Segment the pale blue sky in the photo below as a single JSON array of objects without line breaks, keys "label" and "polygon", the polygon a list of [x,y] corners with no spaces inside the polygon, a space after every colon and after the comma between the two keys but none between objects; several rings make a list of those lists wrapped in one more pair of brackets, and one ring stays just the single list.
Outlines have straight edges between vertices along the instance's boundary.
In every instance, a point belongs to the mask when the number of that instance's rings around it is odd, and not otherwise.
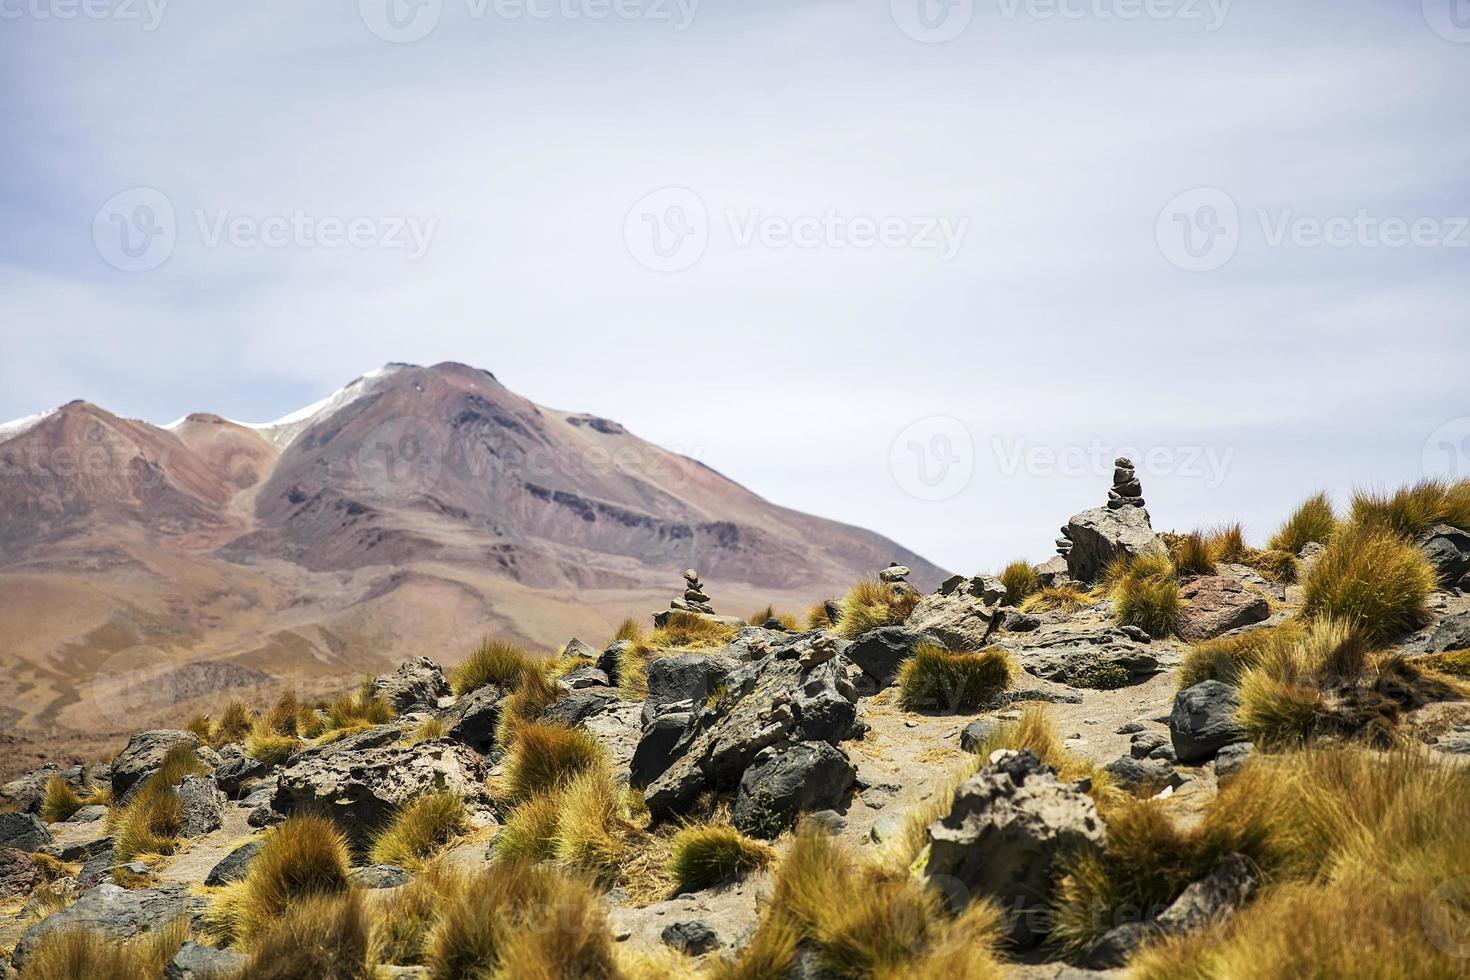
[{"label": "pale blue sky", "polygon": [[[642,436],[691,454],[778,502],[874,528],[957,570],[980,570],[1021,554],[1040,561],[1066,516],[1105,497],[1107,472],[1046,467],[1047,453],[1086,463],[1127,445],[1157,452],[1142,474],[1156,525],[1181,528],[1239,518],[1261,536],[1306,492],[1415,479],[1429,468],[1470,474],[1469,307],[1470,134],[1470,10],[1464,2],[1194,2],[1120,0],[1030,0],[932,3],[918,19],[914,0],[782,3],[712,0],[535,0],[431,0],[388,21],[386,0],[316,4],[92,0],[98,18],[58,19],[70,0],[0,0],[0,421],[81,397],[159,424],[198,409],[254,421],[282,416],[387,361],[475,363],[539,403],[614,417]],[[173,210],[172,245],[157,268],[131,272],[117,236],[159,194]],[[668,272],[640,235],[692,200],[703,253],[675,252]],[[361,223],[362,248],[288,230],[295,214]],[[854,245],[887,218],[896,244]],[[1312,222],[1337,220],[1345,239],[1317,243]],[[936,452],[973,476],[944,484]],[[279,248],[253,243],[257,231],[285,235]],[[1198,236],[1190,258],[1176,211]],[[967,431],[975,449],[939,441]],[[813,247],[779,244],[811,230]]]}]

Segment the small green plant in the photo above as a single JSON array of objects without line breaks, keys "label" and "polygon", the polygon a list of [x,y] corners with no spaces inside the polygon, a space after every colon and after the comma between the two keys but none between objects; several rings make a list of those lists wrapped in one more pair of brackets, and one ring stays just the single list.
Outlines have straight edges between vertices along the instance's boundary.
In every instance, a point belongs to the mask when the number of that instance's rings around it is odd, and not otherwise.
[{"label": "small green plant", "polygon": [[908,710],[970,711],[980,707],[1009,685],[1017,671],[1009,654],[1000,648],[992,648],[976,653],[952,653],[932,644],[923,644],[901,666],[898,677],[899,704]]},{"label": "small green plant", "polygon": [[1034,567],[1023,558],[1009,563],[1001,573],[999,579],[1006,589],[1004,605],[1018,606],[1028,597],[1039,591],[1041,586],[1039,577]]},{"label": "small green plant", "polygon": [[842,636],[851,639],[873,629],[905,622],[920,598],[914,589],[866,579],[858,582],[841,601],[841,616],[835,630]]},{"label": "small green plant", "polygon": [[775,852],[769,845],[748,838],[728,824],[693,824],[679,829],[670,841],[671,849],[667,870],[680,891],[702,890],[767,866],[774,860]]},{"label": "small green plant", "polygon": [[462,695],[492,684],[511,691],[519,686],[527,674],[541,672],[542,664],[519,646],[496,640],[486,640],[451,674],[451,686],[454,693]]},{"label": "small green plant", "polygon": [[1301,504],[1268,542],[1268,547],[1273,550],[1283,551],[1295,557],[1306,544],[1313,542],[1324,545],[1330,542],[1337,528],[1338,523],[1331,502],[1326,493],[1318,493]]},{"label": "small green plant", "polygon": [[418,797],[401,807],[390,823],[377,834],[371,847],[370,856],[374,863],[395,865],[417,872],[438,851],[468,828],[468,815],[464,802],[455,792],[447,790]]},{"label": "small green plant", "polygon": [[1428,618],[1427,602],[1437,585],[1436,574],[1419,550],[1389,530],[1356,525],[1339,531],[1312,567],[1303,586],[1303,615],[1309,618],[1329,618],[1348,624],[1374,642],[1388,641],[1421,626]]}]

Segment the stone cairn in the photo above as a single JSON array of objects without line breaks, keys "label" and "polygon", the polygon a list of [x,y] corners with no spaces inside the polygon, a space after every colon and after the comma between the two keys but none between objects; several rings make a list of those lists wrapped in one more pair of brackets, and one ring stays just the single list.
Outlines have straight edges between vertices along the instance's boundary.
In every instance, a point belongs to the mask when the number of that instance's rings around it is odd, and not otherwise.
[{"label": "stone cairn", "polygon": [[888,585],[897,593],[915,593],[914,588],[906,581],[911,570],[906,566],[891,562],[890,565],[879,572],[879,580]]},{"label": "stone cairn", "polygon": [[1137,477],[1133,461],[1126,457],[1120,457],[1115,460],[1115,468],[1112,487],[1109,492],[1108,507],[1114,510],[1129,506],[1143,507],[1145,503],[1142,493],[1141,483]]},{"label": "stone cairn", "polygon": [[713,615],[714,611],[710,603],[710,598],[704,591],[704,587],[699,578],[698,574],[694,569],[684,571],[685,589],[682,599],[675,599],[670,602],[671,609]]}]

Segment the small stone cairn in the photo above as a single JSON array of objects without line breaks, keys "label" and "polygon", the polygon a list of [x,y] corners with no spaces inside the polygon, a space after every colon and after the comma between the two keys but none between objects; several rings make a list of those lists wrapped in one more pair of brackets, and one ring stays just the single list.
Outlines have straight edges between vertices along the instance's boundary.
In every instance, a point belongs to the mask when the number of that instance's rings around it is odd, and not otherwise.
[{"label": "small stone cairn", "polygon": [[892,587],[895,592],[915,593],[914,587],[907,582],[907,576],[912,572],[908,567],[895,563],[890,563],[890,565],[879,572],[880,581]]},{"label": "small stone cairn", "polygon": [[1142,493],[1140,481],[1137,477],[1133,461],[1126,457],[1120,457],[1115,460],[1115,468],[1112,487],[1109,492],[1108,507],[1115,510],[1130,506],[1143,507],[1145,503]]},{"label": "small stone cairn", "polygon": [[699,578],[697,571],[692,569],[684,571],[685,589],[682,599],[677,598],[671,601],[670,605],[671,609],[702,614],[713,615],[714,611],[710,603],[710,598],[704,591],[704,587]]}]

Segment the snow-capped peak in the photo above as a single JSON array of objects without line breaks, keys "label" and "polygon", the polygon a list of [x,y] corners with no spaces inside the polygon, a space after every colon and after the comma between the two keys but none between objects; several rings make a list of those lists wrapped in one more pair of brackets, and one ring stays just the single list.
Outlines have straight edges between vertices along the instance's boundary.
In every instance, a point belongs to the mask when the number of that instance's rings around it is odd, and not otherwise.
[{"label": "snow-capped peak", "polygon": [[41,412],[11,421],[0,424],[0,442],[4,442],[22,435],[59,411],[58,408]]}]

